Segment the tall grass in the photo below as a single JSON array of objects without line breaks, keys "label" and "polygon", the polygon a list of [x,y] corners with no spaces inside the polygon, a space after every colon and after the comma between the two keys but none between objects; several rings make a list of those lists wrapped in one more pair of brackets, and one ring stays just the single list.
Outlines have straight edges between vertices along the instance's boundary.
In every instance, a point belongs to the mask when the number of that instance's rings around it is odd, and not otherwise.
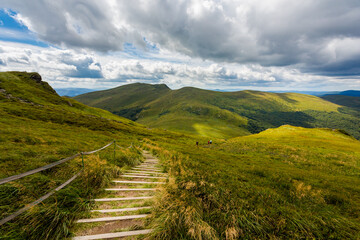
[{"label": "tall grass", "polygon": [[163,189],[153,216],[157,226],[152,238],[187,239],[209,239],[213,238],[230,239],[358,239],[360,235],[359,211],[360,207],[359,187],[360,165],[360,142],[340,132],[327,129],[308,129],[285,126],[281,128],[267,131],[261,134],[234,139],[222,144],[205,145],[198,148],[178,141],[163,143],[150,141],[146,141],[144,146],[160,157],[170,173],[170,184]]},{"label": "tall grass", "polygon": [[[140,150],[135,147],[131,149],[121,150],[116,150],[115,160],[113,151],[105,151],[97,155],[91,155],[86,157],[85,162],[85,167],[81,174],[76,180],[66,187],[55,194],[51,197],[14,220],[4,225],[0,230],[1,239],[62,239],[70,234],[70,229],[74,221],[82,216],[86,215],[92,204],[91,199],[102,191],[105,186],[109,184],[112,179],[118,176],[122,171],[121,166],[133,165],[142,160],[142,156]],[[24,193],[19,188],[23,188],[31,194],[31,190],[22,185],[12,183],[1,186],[0,191],[1,195],[2,208],[7,214],[11,211],[6,211],[6,206],[12,210],[16,206],[20,206],[25,202]],[[47,181],[53,181],[45,176],[39,175],[36,182],[39,186],[34,183],[27,186],[41,188],[45,191],[49,191]],[[74,172],[81,169],[81,159],[79,158],[74,160],[75,164],[66,170]],[[42,186],[38,178],[44,178],[43,183],[46,187]],[[64,172],[57,171],[58,174],[70,175]],[[5,195],[9,192],[13,194]],[[20,201],[16,198],[20,197]]]},{"label": "tall grass", "polygon": [[169,183],[161,189],[161,193],[159,193],[155,202],[152,226],[155,229],[150,238],[155,239],[218,239],[217,233],[207,222],[203,220],[203,209],[202,202],[196,197],[187,193],[187,191],[192,191],[193,186],[193,182],[178,182],[179,179],[193,175],[189,172],[186,172],[182,167],[183,156],[172,151],[168,151],[147,140],[143,145],[144,149],[148,150],[153,154],[158,156],[166,169],[169,173]]},{"label": "tall grass", "polygon": [[[119,146],[127,147],[133,142],[134,146],[138,145],[138,138],[147,132],[144,127],[123,118],[115,116],[106,111],[88,107],[70,99],[59,97],[48,84],[39,80],[39,75],[34,73],[9,72],[0,74],[0,88],[6,90],[0,93],[0,178],[4,178],[34,169],[73,155],[80,152],[93,150],[99,148],[116,139]],[[85,156],[85,168],[79,177],[63,189],[30,210],[0,227],[0,239],[61,239],[68,235],[74,219],[79,218],[89,207],[91,199],[115,176],[121,172],[121,168],[135,164],[143,159],[140,150],[136,147],[125,149],[116,148],[116,155],[112,146],[95,155]],[[56,188],[82,169],[82,159],[77,158],[55,167],[0,186],[0,219],[7,216]]]}]

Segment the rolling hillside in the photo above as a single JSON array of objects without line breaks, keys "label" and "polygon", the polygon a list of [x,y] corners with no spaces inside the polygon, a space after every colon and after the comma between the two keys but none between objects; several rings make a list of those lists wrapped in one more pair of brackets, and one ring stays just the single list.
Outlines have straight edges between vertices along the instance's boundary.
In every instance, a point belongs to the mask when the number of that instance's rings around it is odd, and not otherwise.
[{"label": "rolling hillside", "polygon": [[323,127],[344,129],[357,138],[360,138],[358,123],[360,119],[360,113],[355,109],[336,104],[314,96],[295,93],[274,93],[254,91],[226,92],[211,91],[188,87],[177,90],[171,90],[165,85],[131,84],[109,90],[89,93],[75,97],[76,100],[88,105],[105,109],[113,113],[133,120],[148,126],[195,134],[212,138],[228,138],[256,133],[272,127],[278,127],[285,124],[307,127]]},{"label": "rolling hillside", "polygon": [[[0,227],[0,239],[63,239],[70,234],[70,230],[73,223],[82,214],[89,210],[89,199],[95,195],[127,166],[137,164],[143,157],[138,147],[126,148],[131,144],[139,146],[142,139],[148,137],[161,139],[165,137],[181,139],[183,137],[173,133],[155,130],[149,130],[145,127],[125,118],[114,115],[104,110],[86,106],[72,99],[61,97],[36,73],[16,72],[1,72],[0,78],[0,179],[8,177],[38,168],[83,151],[88,151],[100,148],[114,140],[125,149],[117,149],[114,159],[113,146],[96,154],[85,157],[85,168],[81,175],[73,182],[61,191],[35,207]],[[23,206],[34,201],[60,185],[82,169],[81,157],[78,157],[70,161],[50,169],[13,181],[0,185],[0,220],[23,207]]]},{"label": "rolling hillside", "polygon": [[360,201],[360,142],[338,130],[328,129],[312,129],[285,125],[278,128],[269,129],[260,133],[231,139],[225,142],[216,142],[211,145],[204,144],[197,148],[178,143],[174,140],[162,144],[162,149],[154,142],[149,142],[147,147],[164,159],[172,159],[165,162],[170,172],[176,181],[169,184],[156,209],[158,236],[162,236],[166,239],[182,239],[184,230],[195,239],[360,239],[360,223],[359,219]]},{"label": "rolling hillside", "polygon": [[334,103],[337,104],[360,110],[360,96],[355,96],[339,95],[333,94],[335,95],[326,95],[321,97],[326,100]]},{"label": "rolling hillside", "polygon": [[[159,192],[149,221],[155,229],[150,238],[158,239],[358,239],[360,235],[359,214],[360,205],[359,182],[360,145],[358,141],[340,130],[326,129],[310,129],[286,125],[259,133],[227,140],[213,139],[215,144],[207,145],[207,138],[148,128],[144,126],[100,109],[89,107],[74,100],[58,96],[50,86],[36,73],[8,72],[0,74],[0,179],[36,168],[83,151],[96,149],[115,139],[119,145],[125,147],[132,143],[136,147],[116,150],[115,158],[112,148],[85,158],[85,170],[75,181],[45,201],[0,228],[0,239],[65,239],[71,236],[73,222],[80,217],[84,217],[91,208],[91,199],[101,194],[100,189],[109,185],[110,179],[141,160],[141,148],[149,150],[160,158],[170,176],[169,181]],[[208,117],[214,118],[217,128],[221,121],[228,130],[228,122],[235,122],[241,126],[238,131],[247,131],[250,118],[235,112],[240,110],[250,115],[263,111],[264,115],[281,110],[285,113],[308,110],[330,114],[350,114],[340,112],[347,109],[323,100],[314,104],[311,96],[295,94],[272,94],[248,91],[222,94],[217,92],[188,88],[172,91],[160,86],[162,93],[153,99],[156,88],[148,88],[147,100],[140,100],[129,94],[127,104],[136,107],[139,101],[147,107],[134,116],[154,121],[166,116],[165,122],[181,113],[186,125],[189,120],[198,121],[205,126]],[[82,168],[81,158],[76,158],[62,165],[0,186],[0,218],[4,217],[60,185]],[[195,146],[195,141],[200,141],[199,147]],[[159,112],[164,115],[154,117]],[[212,132],[211,128],[204,133]]]}]

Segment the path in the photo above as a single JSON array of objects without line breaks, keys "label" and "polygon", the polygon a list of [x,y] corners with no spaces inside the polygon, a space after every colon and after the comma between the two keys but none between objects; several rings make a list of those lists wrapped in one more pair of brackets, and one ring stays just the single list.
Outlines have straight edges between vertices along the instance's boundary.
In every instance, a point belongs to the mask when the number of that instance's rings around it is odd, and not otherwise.
[{"label": "path", "polygon": [[158,165],[158,160],[147,152],[142,153],[146,159],[142,164],[129,170],[117,179],[113,179],[113,187],[105,189],[107,193],[94,200],[96,205],[96,209],[91,211],[89,218],[77,220],[79,230],[73,240],[108,239],[123,239],[124,237],[144,235],[150,233],[153,229],[145,229],[145,219],[151,211],[152,199],[156,191],[156,187],[166,182],[167,175],[162,173]]}]

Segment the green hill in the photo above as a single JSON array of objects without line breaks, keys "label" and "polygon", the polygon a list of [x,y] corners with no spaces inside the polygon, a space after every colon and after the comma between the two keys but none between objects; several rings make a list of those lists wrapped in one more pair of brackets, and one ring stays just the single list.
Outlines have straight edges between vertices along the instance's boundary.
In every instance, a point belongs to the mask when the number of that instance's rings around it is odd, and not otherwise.
[{"label": "green hill", "polygon": [[[80,95],[73,99],[80,100],[81,98],[81,102],[87,105],[108,110],[118,115],[126,117],[133,120],[136,120],[136,115],[143,110],[146,104],[153,101],[162,96],[168,92],[171,91],[165,84],[157,85],[144,84],[140,83],[134,83],[136,84],[131,84],[124,87],[118,87],[113,89],[93,92]],[[126,105],[126,108],[122,107]]]},{"label": "green hill", "polygon": [[[117,144],[124,147],[140,145],[139,141],[146,137],[158,138],[169,137],[181,139],[181,136],[169,132],[150,130],[143,126],[125,118],[114,115],[104,110],[86,106],[72,99],[58,96],[54,90],[36,73],[16,72],[1,72],[0,78],[0,179],[25,172],[52,163],[80,152],[97,149],[116,139]],[[72,183],[49,199],[0,227],[0,239],[62,239],[68,234],[73,222],[89,209],[89,200],[95,195],[114,177],[123,171],[122,168],[138,163],[142,158],[140,148],[117,149],[115,159],[113,152],[114,146],[95,154],[85,157],[85,168],[81,175]],[[34,201],[60,185],[82,169],[81,157],[79,157],[68,162],[55,167],[0,186],[0,220],[29,203]]]},{"label": "green hill", "polygon": [[211,91],[188,87],[177,90],[171,90],[164,85],[130,84],[113,89],[85,94],[75,97],[75,99],[88,105],[105,109],[113,113],[133,120],[148,126],[195,134],[212,138],[228,138],[256,133],[272,127],[276,127],[286,124],[307,127],[323,127],[343,129],[360,139],[360,132],[357,123],[360,119],[360,113],[353,109],[333,103],[315,96],[295,93],[273,93],[256,91],[222,92]]},{"label": "green hill", "polygon": [[358,96],[353,96],[339,95],[333,94],[335,95],[326,95],[321,97],[326,100],[334,103],[337,104],[360,110],[360,97]]},{"label": "green hill", "polygon": [[185,231],[195,239],[360,239],[360,223],[359,219],[360,201],[360,142],[338,130],[328,129],[310,129],[285,125],[278,128],[267,130],[258,134],[240,137],[210,145],[205,144],[196,148],[172,141],[162,145],[162,150],[154,143],[149,143],[147,147],[165,159],[172,159],[165,162],[169,171],[176,181],[170,183],[156,208],[158,228],[155,230],[166,239],[181,239]]},{"label": "green hill", "polygon": [[[225,140],[215,139],[212,145],[207,144],[208,138],[149,128],[101,109],[89,107],[71,99],[58,96],[48,84],[42,81],[37,73],[7,72],[0,75],[0,178],[12,176],[59,160],[79,152],[97,149],[115,139],[120,146],[127,147],[132,143],[134,147],[126,149],[118,149],[114,158],[112,147],[85,158],[84,172],[73,182],[50,198],[0,228],[0,239],[63,239],[71,236],[71,227],[76,219],[84,217],[91,208],[91,199],[97,196],[110,179],[141,160],[140,146],[159,156],[169,174],[169,181],[159,192],[149,220],[155,229],[152,235],[154,239],[357,239],[360,235],[360,188],[360,142],[340,130],[330,129],[310,129],[286,125],[256,134]],[[333,116],[349,117],[349,121],[356,120],[356,111],[310,96],[298,94],[274,94],[250,91],[224,93],[188,88],[172,91],[164,87],[143,85],[149,94],[141,100],[129,93],[127,104],[135,108],[140,101],[143,109],[134,115],[139,121],[144,120],[155,123],[161,119],[171,128],[180,123],[189,132],[195,123],[199,123],[204,135],[211,133],[221,125],[230,133],[232,125],[239,128],[232,130],[250,134],[249,124],[262,121],[270,126],[276,122],[271,116],[280,112],[282,117],[300,114],[310,116],[311,112],[329,117],[331,123]],[[0,219],[38,198],[66,181],[82,168],[81,158],[77,158],[53,168],[0,186]],[[140,85],[133,85],[135,94]],[[256,115],[256,120],[249,118]],[[178,121],[180,115],[184,120]]]}]

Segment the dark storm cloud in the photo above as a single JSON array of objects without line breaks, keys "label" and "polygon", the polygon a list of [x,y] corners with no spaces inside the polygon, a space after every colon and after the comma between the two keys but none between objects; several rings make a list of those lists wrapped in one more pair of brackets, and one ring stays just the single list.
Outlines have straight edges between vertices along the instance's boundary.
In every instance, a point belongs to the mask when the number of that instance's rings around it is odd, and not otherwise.
[{"label": "dark storm cloud", "polygon": [[137,0],[104,1],[86,0],[66,0],[58,1],[46,0],[20,1],[6,0],[4,6],[19,12],[20,18],[42,39],[51,43],[70,47],[87,48],[99,51],[120,50],[125,42],[130,42],[138,46],[145,47],[144,37],[164,48],[191,56],[221,62],[231,62],[245,64],[259,64],[263,66],[287,66],[292,65],[304,72],[309,72],[322,75],[335,76],[358,75],[360,54],[360,1],[356,0],[338,1],[334,0],[300,1],[276,0],[269,1],[251,0],[226,0],[192,1],[154,0],[149,1]]}]

